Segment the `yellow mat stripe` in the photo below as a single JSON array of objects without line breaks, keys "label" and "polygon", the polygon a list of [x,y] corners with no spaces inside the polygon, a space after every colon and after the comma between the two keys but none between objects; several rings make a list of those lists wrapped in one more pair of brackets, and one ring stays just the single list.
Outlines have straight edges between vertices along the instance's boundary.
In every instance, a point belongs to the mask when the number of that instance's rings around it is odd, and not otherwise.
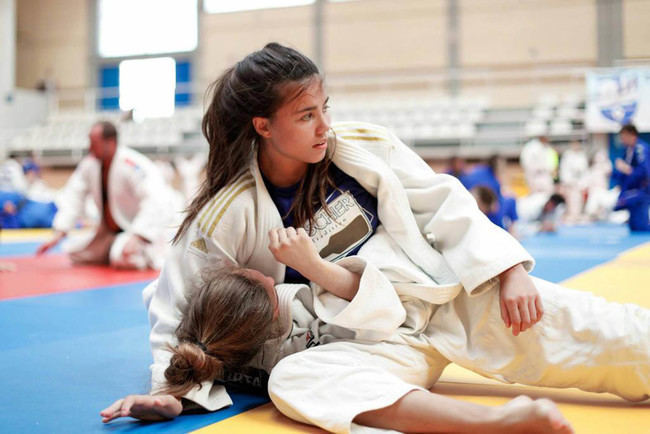
[{"label": "yellow mat stripe", "polygon": [[[52,236],[53,230],[51,229],[3,229],[0,233],[0,242],[18,242],[41,241],[47,240]],[[74,229],[68,233],[69,236],[75,236],[80,234],[89,232],[92,228],[84,228],[80,229]]]},{"label": "yellow mat stripe", "polygon": [[7,241],[26,241],[32,239],[46,239],[51,235],[52,231],[51,229],[3,229],[0,233],[0,240]]},{"label": "yellow mat stripe", "polygon": [[[626,402],[610,394],[594,394],[572,389],[556,389],[502,384],[451,364],[445,370],[439,382],[433,390],[437,393],[480,404],[494,406],[503,404],[513,397],[524,394],[534,397],[548,397],[555,401],[578,434],[608,434],[615,433],[638,434],[650,434],[650,405],[646,403],[636,404]],[[613,301],[635,303],[650,309],[650,242],[624,253],[612,261],[580,274],[562,283],[566,287],[589,291]],[[262,432],[266,434],[323,433],[320,429],[296,423],[280,414],[270,403],[195,431],[201,434]]]},{"label": "yellow mat stripe", "polygon": [[318,434],[326,432],[316,427],[295,422],[287,418],[277,411],[271,403],[269,403],[222,421],[192,432],[192,433],[209,434],[213,433],[244,434],[258,433],[261,434],[274,434],[278,433],[287,434],[298,434],[308,433]]}]

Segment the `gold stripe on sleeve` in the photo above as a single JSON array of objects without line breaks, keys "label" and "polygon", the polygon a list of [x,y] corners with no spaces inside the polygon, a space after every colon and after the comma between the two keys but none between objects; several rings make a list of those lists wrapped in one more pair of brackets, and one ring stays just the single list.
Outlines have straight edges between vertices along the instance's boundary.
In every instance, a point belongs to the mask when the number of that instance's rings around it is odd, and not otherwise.
[{"label": "gold stripe on sleeve", "polygon": [[251,174],[247,174],[241,177],[230,185],[217,193],[201,216],[199,220],[199,227],[205,232],[211,219],[216,212],[238,186],[248,181],[254,180]]},{"label": "gold stripe on sleeve", "polygon": [[351,140],[372,141],[384,141],[388,140],[384,137],[370,136],[360,136],[342,135],[341,137],[342,139]]},{"label": "gold stripe on sleeve", "polygon": [[251,182],[242,186],[233,194],[230,197],[227,201],[221,208],[219,212],[213,220],[207,233],[207,237],[211,237],[217,225],[235,198],[248,189],[255,187],[255,182]]}]

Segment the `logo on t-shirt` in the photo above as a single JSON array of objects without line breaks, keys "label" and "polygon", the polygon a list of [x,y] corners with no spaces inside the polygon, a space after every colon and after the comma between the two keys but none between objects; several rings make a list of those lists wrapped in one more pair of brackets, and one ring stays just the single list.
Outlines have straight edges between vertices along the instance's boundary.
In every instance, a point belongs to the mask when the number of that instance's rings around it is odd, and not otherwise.
[{"label": "logo on t-shirt", "polygon": [[368,217],[369,212],[359,205],[351,193],[347,191],[328,203],[331,216],[321,208],[315,215],[313,231],[311,237],[321,257],[326,260],[331,261],[344,257],[349,252],[364,242],[372,233],[372,227]]}]

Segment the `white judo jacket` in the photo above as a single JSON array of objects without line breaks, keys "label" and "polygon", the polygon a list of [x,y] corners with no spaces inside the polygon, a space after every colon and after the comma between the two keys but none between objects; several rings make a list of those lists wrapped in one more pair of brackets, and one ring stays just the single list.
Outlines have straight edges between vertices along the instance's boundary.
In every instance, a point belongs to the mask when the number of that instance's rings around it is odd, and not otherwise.
[{"label": "white judo jacket", "polygon": [[[383,253],[370,258],[374,266],[363,269],[380,269],[400,295],[411,295],[436,304],[446,303],[463,290],[473,295],[492,289],[498,282],[498,274],[521,262],[527,270],[532,269],[533,259],[513,237],[489,221],[479,210],[474,199],[455,177],[437,174],[416,154],[387,129],[374,125],[356,122],[346,122],[332,126],[337,139],[329,142],[334,149],[333,162],[344,172],[356,179],[367,191],[378,199],[378,217],[393,244],[395,255]],[[268,230],[283,226],[282,219],[265,187],[255,158],[250,168],[205,205],[181,240],[171,249],[158,279],[145,288],[143,295],[151,326],[150,341],[153,355],[152,374],[152,393],[164,386],[164,371],[169,363],[170,354],[164,345],[177,343],[174,334],[190,294],[204,267],[214,266],[220,260],[259,270],[279,283],[284,279],[285,266],[275,260],[268,248]],[[393,311],[397,298],[374,297],[372,288],[376,280],[364,271],[356,305],[370,304],[378,308],[357,314],[339,299],[316,289],[315,307],[320,318],[334,325],[357,330],[357,338],[381,339],[390,335],[405,318],[404,309]],[[185,396],[210,411],[232,404],[223,386],[207,384],[193,390]]]},{"label": "white judo jacket", "polygon": [[[124,146],[118,146],[109,170],[108,181],[108,198],[110,210],[116,224],[125,232],[139,235],[155,244],[165,245],[169,242],[170,229],[179,214],[179,207],[172,205],[169,199],[169,186],[163,179],[158,169],[148,158],[136,151]],[[86,156],[81,161],[57,198],[58,211],[53,222],[53,229],[67,232],[74,228],[76,221],[83,214],[86,198],[90,196],[101,214],[103,208],[101,186],[101,161],[91,156]]]},{"label": "white judo jacket", "polygon": [[586,153],[582,150],[576,150],[569,148],[562,153],[559,170],[560,180],[563,184],[578,187],[588,187],[585,183],[585,178],[589,169],[589,165]]}]

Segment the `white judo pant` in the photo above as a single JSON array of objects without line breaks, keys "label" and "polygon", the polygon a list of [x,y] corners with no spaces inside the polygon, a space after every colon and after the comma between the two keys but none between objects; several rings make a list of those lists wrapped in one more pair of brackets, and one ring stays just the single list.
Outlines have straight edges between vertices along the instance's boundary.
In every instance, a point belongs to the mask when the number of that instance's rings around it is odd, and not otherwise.
[{"label": "white judo pant", "polygon": [[534,277],[545,311],[542,321],[515,338],[500,318],[499,291],[495,290],[472,298],[462,293],[454,300],[438,308],[424,332],[416,336],[397,335],[393,342],[372,343],[341,341],[315,347],[286,357],[273,368],[269,382],[269,393],[276,407],[289,418],[334,432],[346,433],[373,430],[351,423],[359,413],[389,406],[412,390],[426,390],[432,387],[448,363],[453,362],[487,377],[506,382],[562,388],[574,387],[593,392],[609,392],[634,401],[648,399],[650,392],[650,311],[635,305],[612,303],[586,292],[570,290]]}]

